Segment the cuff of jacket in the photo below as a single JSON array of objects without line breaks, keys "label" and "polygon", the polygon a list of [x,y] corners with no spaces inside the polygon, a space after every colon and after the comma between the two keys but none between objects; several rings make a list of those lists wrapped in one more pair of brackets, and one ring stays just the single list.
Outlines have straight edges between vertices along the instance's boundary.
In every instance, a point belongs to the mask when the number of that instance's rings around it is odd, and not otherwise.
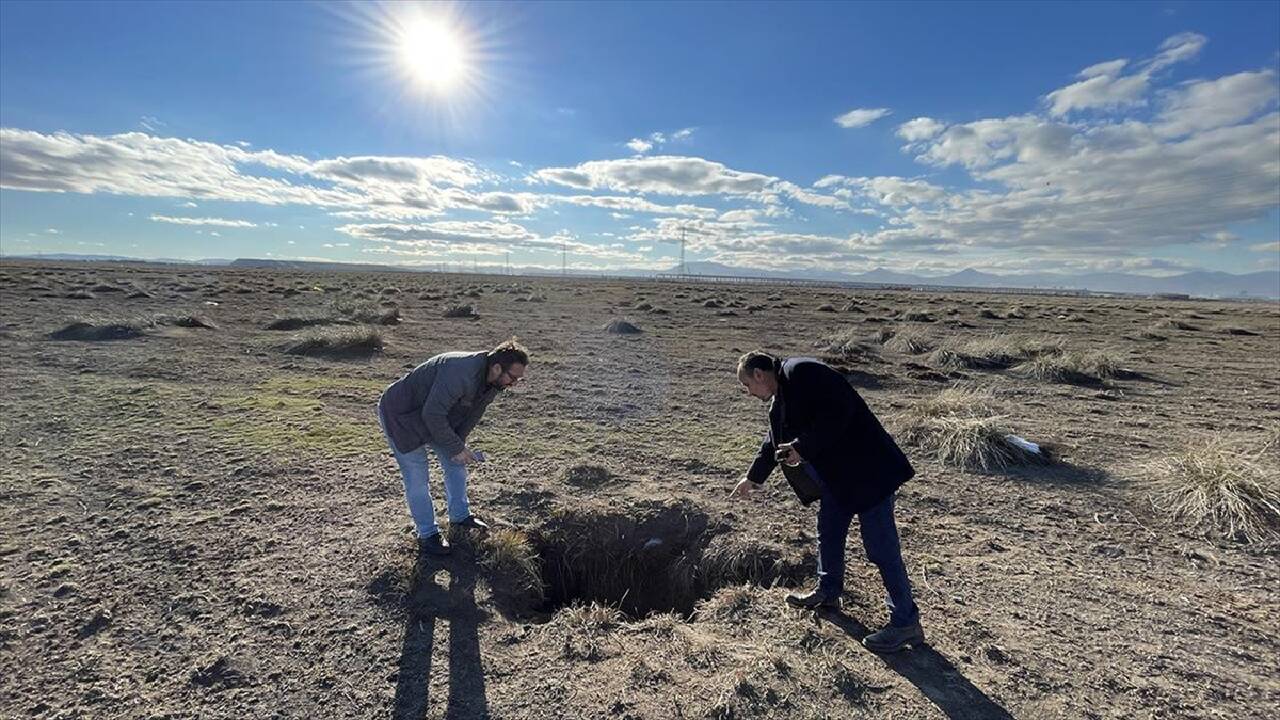
[{"label": "cuff of jacket", "polygon": [[746,476],[749,481],[757,485],[763,485],[765,481],[776,465],[776,463],[770,464],[758,461],[752,464]]}]

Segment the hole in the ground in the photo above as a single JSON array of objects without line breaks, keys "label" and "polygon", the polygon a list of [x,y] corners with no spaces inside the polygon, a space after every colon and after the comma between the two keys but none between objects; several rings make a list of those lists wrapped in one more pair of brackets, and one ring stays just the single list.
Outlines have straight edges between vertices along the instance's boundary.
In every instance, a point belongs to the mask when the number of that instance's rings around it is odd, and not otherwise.
[{"label": "hole in the ground", "polygon": [[786,560],[782,549],[733,537],[724,526],[712,526],[707,515],[688,506],[661,506],[637,509],[630,514],[576,511],[559,514],[531,538],[540,560],[542,588],[541,612],[552,612],[569,605],[594,602],[616,608],[635,618],[658,612],[676,612],[690,617],[697,602],[725,586],[746,584],[794,586],[811,571],[802,566],[806,563]]}]

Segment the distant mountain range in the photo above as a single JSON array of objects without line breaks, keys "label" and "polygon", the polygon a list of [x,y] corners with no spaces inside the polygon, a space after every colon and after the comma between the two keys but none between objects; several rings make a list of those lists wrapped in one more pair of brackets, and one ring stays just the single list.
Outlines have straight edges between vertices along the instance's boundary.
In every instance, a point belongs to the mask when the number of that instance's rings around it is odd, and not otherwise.
[{"label": "distant mountain range", "polygon": [[[879,268],[863,273],[814,270],[776,271],[734,267],[708,261],[687,262],[686,273],[693,275],[713,275],[897,285],[972,288],[1056,289],[1143,294],[1184,294],[1201,297],[1238,298],[1280,298],[1280,270],[1242,274],[1208,271],[1194,271],[1162,277],[1117,273],[999,275],[968,269],[941,276],[920,276]],[[233,260],[216,258],[193,260],[74,254],[4,255],[3,257],[67,261],[121,261],[308,270],[382,271],[433,270],[437,268],[415,268],[375,264],[240,258]],[[606,273],[569,271],[571,275],[585,276],[602,274],[639,277],[679,273],[679,266],[662,273],[633,269],[610,270]],[[515,274],[559,274],[556,268],[512,267]]]},{"label": "distant mountain range", "polygon": [[[1040,273],[1021,275],[1000,275],[968,269],[941,276],[920,276],[879,268],[863,273],[846,273],[835,271],[768,271],[732,267],[712,262],[687,262],[687,273],[703,275],[729,275],[901,285],[979,288],[1063,289],[1144,294],[1172,293],[1206,297],[1235,297],[1280,298],[1280,271],[1265,271],[1238,275],[1213,271],[1194,271],[1162,277],[1155,277],[1123,273],[1091,273],[1075,275]],[[678,272],[678,267],[668,272]]]}]

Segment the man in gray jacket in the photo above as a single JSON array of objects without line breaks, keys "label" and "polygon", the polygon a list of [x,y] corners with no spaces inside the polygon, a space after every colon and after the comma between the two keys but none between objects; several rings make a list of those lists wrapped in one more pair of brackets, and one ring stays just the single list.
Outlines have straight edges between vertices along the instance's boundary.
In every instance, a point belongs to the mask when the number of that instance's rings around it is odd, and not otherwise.
[{"label": "man in gray jacket", "polygon": [[446,504],[451,525],[481,530],[488,530],[488,525],[471,513],[466,493],[467,466],[484,459],[467,447],[466,440],[496,394],[522,381],[529,361],[527,350],[512,338],[488,352],[449,352],[434,356],[392,384],[383,392],[378,405],[379,422],[402,472],[406,501],[415,526],[420,545],[427,553],[446,556],[450,549],[437,524],[433,502],[428,486],[428,449],[434,451],[443,471]]}]

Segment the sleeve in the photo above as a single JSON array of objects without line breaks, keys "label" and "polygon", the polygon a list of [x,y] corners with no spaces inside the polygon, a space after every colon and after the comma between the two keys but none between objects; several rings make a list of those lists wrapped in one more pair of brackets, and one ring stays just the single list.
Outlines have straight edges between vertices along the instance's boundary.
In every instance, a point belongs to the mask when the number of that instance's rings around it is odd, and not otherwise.
[{"label": "sleeve", "polygon": [[851,390],[844,378],[834,371],[816,363],[799,365],[793,376],[793,383],[802,384],[806,389],[811,420],[794,441],[793,446],[803,459],[808,460],[821,456],[840,443],[847,435],[854,410],[854,404],[849,396]]},{"label": "sleeve", "polygon": [[464,420],[461,426],[457,431],[457,435],[465,442],[483,415],[487,407],[496,395],[491,391],[484,394],[475,404],[470,412]]},{"label": "sleeve", "polygon": [[461,452],[465,447],[465,442],[450,425],[448,419],[448,412],[463,396],[467,390],[465,379],[457,374],[444,372],[443,367],[437,375],[422,409],[422,416],[433,441],[451,457]]},{"label": "sleeve", "polygon": [[777,465],[776,456],[776,448],[770,430],[761,444],[760,448],[747,473],[747,479],[758,485],[763,484],[767,478]]}]

